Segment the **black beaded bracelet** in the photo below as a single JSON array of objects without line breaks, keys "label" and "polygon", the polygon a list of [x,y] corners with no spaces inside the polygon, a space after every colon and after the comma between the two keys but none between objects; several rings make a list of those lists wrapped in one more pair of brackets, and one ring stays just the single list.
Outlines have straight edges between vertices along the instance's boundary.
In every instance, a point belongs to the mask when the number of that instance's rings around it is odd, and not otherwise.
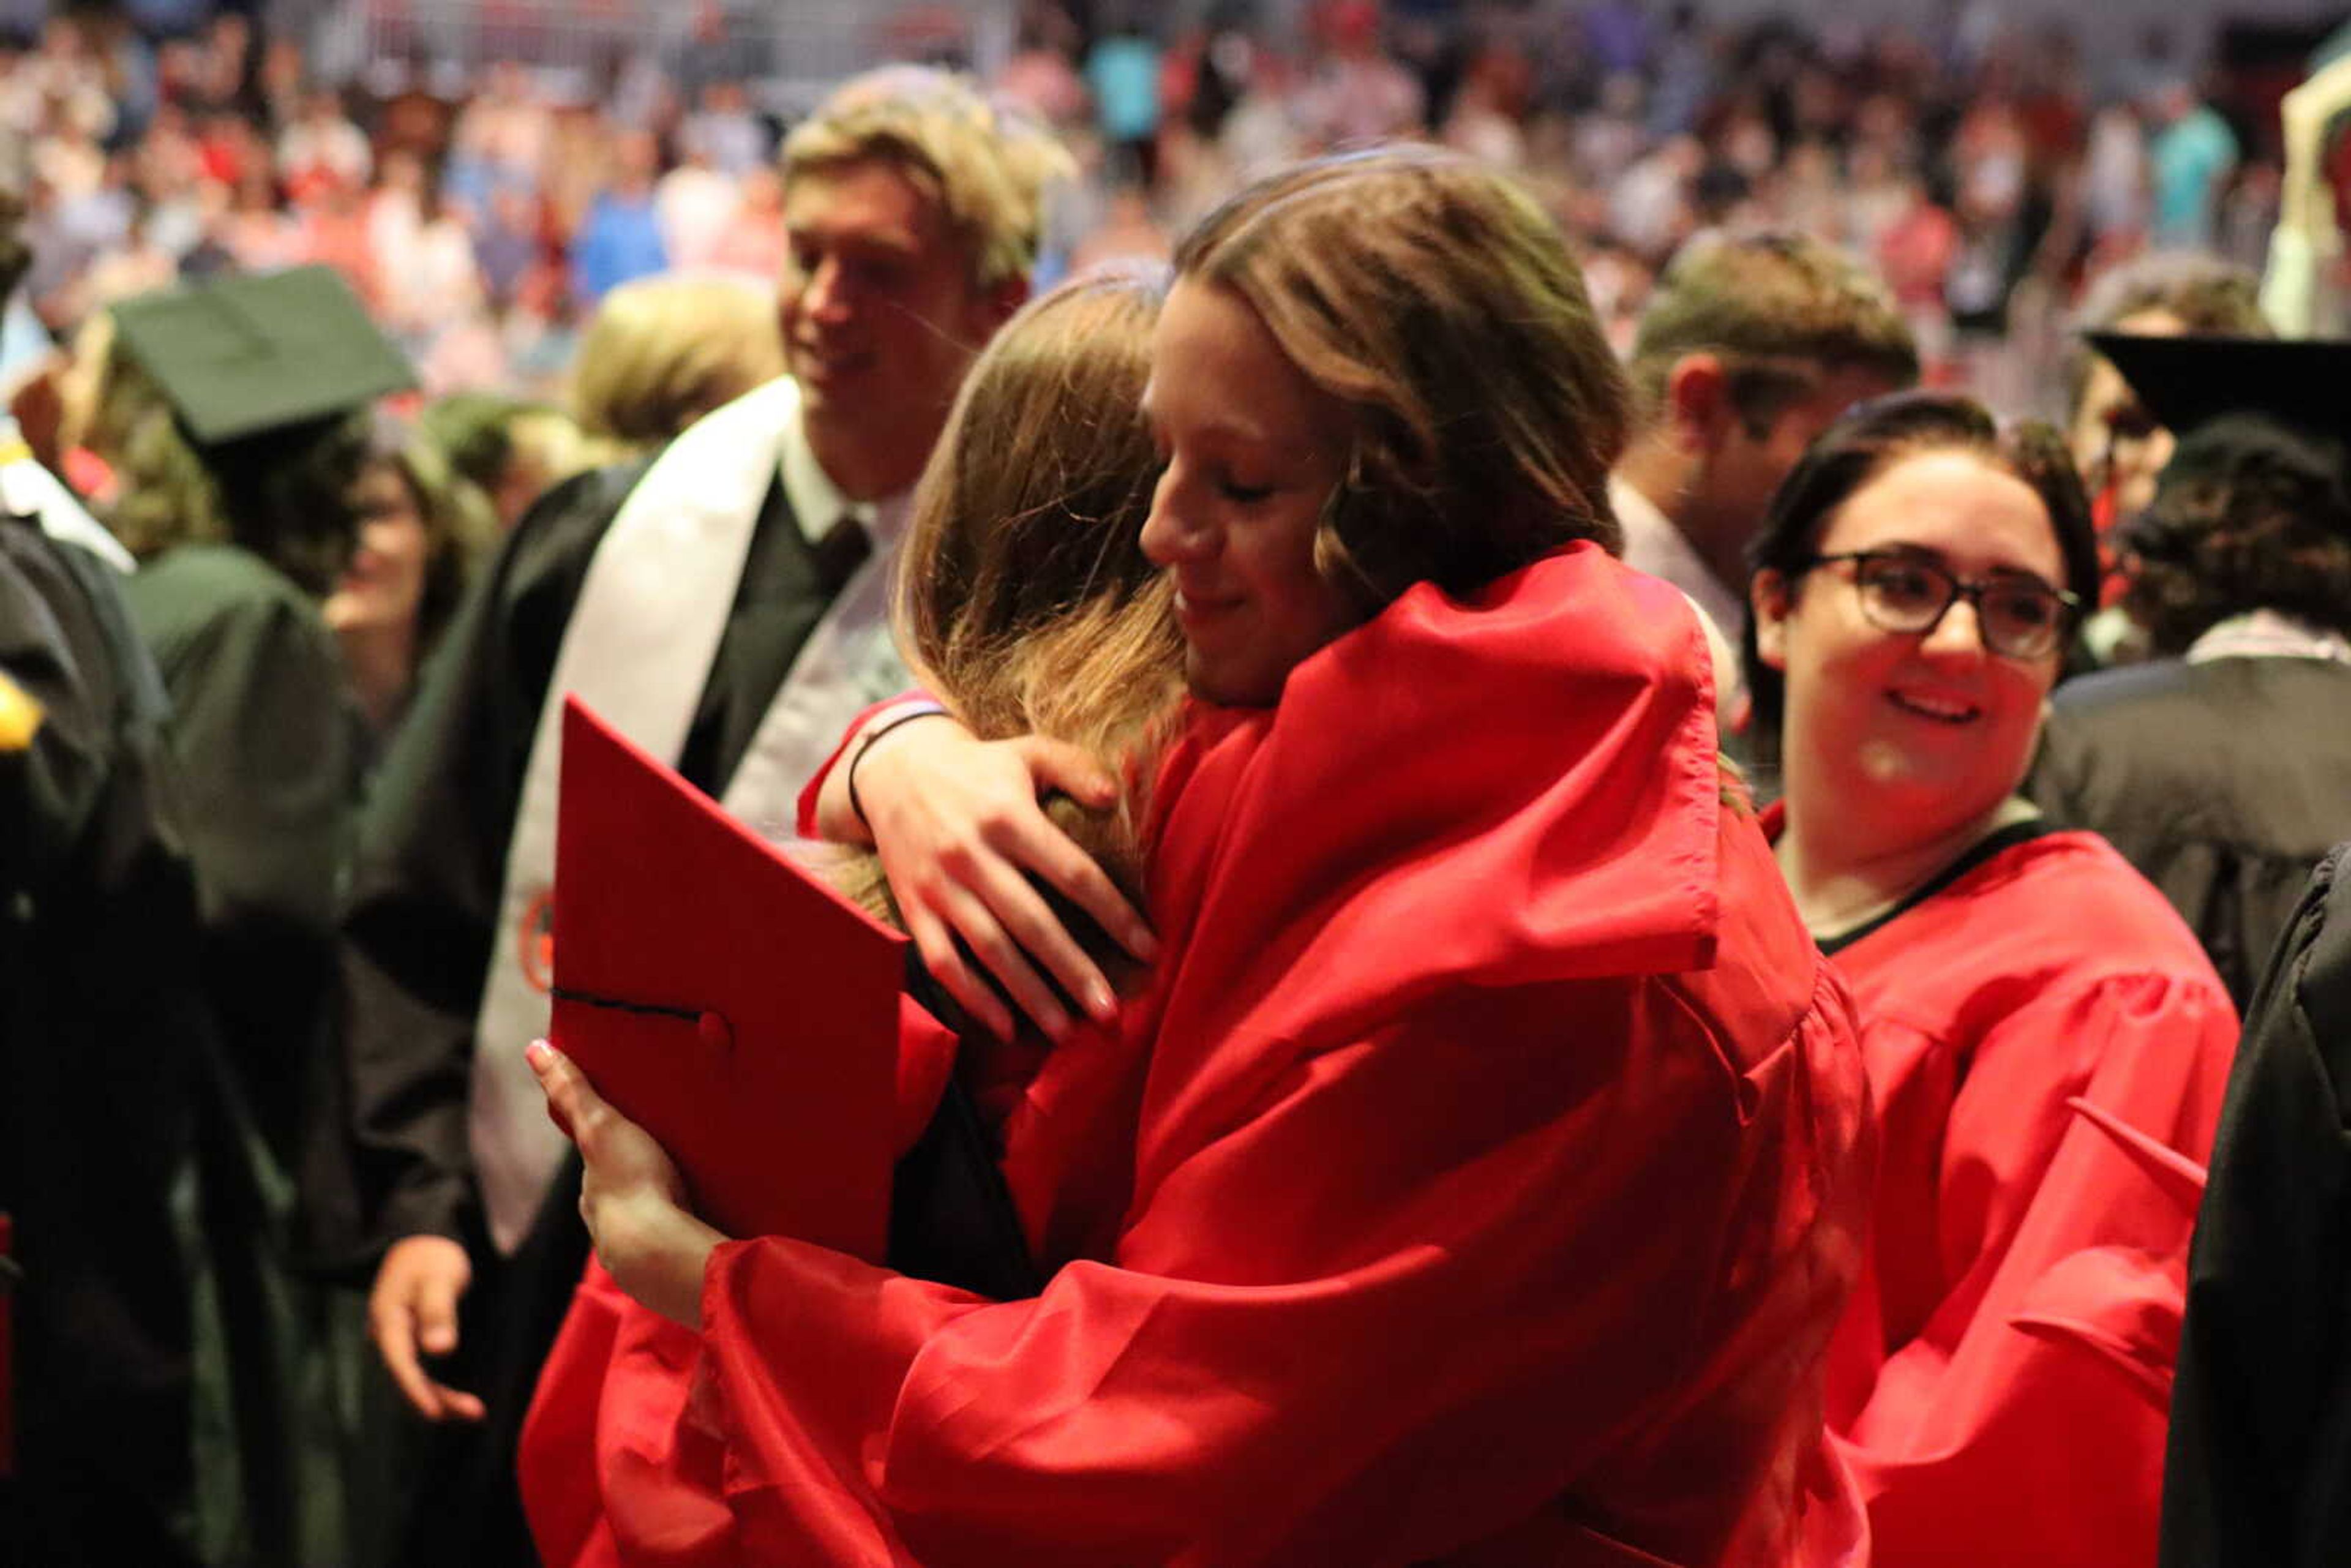
[{"label": "black beaded bracelet", "polygon": [[911,706],[890,715],[861,737],[846,765],[847,796],[852,814],[870,832],[871,825],[862,808],[857,789],[857,768],[875,743],[894,729],[916,720],[935,716],[948,716],[945,707],[935,702],[919,706]]}]

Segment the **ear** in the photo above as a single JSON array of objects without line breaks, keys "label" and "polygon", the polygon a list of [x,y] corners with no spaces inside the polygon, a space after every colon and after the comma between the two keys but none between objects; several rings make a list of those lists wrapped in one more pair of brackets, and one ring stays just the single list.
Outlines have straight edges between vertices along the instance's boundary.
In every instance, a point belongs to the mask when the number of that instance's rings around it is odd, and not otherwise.
[{"label": "ear", "polygon": [[1694,450],[1709,450],[1719,443],[1718,434],[1729,411],[1728,377],[1719,357],[1708,350],[1683,355],[1668,371],[1666,386],[1666,402],[1673,427],[1684,445]]},{"label": "ear", "polygon": [[1786,667],[1785,628],[1791,603],[1792,582],[1777,570],[1763,569],[1753,573],[1750,586],[1750,612],[1754,625],[1759,660],[1768,668],[1784,673]]}]

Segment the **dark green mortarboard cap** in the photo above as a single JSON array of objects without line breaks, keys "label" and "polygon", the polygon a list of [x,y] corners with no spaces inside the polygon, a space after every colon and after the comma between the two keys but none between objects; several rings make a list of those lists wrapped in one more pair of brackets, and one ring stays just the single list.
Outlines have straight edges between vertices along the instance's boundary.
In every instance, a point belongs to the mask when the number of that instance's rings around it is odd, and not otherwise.
[{"label": "dark green mortarboard cap", "polygon": [[2100,332],[2087,335],[2089,343],[2111,361],[2154,418],[2182,438],[2210,421],[2228,414],[2262,414],[2306,434],[2351,443],[2351,341],[2325,340],[2281,340],[2210,336],[2150,336]]},{"label": "dark green mortarboard cap", "polygon": [[237,277],[135,297],[112,306],[120,348],[155,380],[193,437],[201,444],[214,445],[364,407],[384,395],[416,384],[410,362],[369,318],[357,296],[333,269],[317,264],[270,274]]}]

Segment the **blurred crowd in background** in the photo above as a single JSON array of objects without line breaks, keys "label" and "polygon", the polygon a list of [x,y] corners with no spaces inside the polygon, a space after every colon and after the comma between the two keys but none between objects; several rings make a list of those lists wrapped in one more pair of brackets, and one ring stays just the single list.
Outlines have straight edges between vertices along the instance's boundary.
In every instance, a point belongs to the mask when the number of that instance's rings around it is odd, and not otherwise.
[{"label": "blurred crowd in background", "polygon": [[[482,955],[542,958],[546,904],[505,895],[545,695],[568,688],[570,616],[603,537],[665,445],[647,517],[703,486],[690,425],[785,373],[780,313],[853,319],[848,350],[795,328],[802,386],[862,360],[894,369],[831,412],[835,432],[883,433],[853,494],[799,432],[728,516],[775,549],[724,563],[752,632],[714,642],[715,712],[758,720],[837,600],[866,618],[810,680],[853,710],[902,686],[882,608],[893,508],[909,493],[975,343],[1010,312],[1043,209],[1036,288],[1120,257],[1154,257],[1256,175],[1333,147],[1425,137],[1515,174],[1570,238],[1606,336],[1632,362],[1640,421],[1608,482],[1630,562],[1699,594],[1725,633],[1749,623],[1749,549],[1790,465],[1851,401],[1920,382],[2064,423],[2085,487],[2043,506],[2074,588],[2035,581],[1994,645],[2043,684],[2013,709],[2020,771],[2058,662],[2047,634],[2078,607],[2096,660],[2186,659],[2216,627],[2326,692],[2283,705],[2293,744],[2249,745],[2251,702],[2228,698],[2229,744],[2181,745],[2172,718],[2143,721],[2162,755],[2219,756],[2320,821],[2244,873],[2266,928],[2230,941],[2239,1002],[2322,846],[2341,839],[2337,706],[2351,698],[2351,534],[2337,457],[2256,444],[2227,483],[2153,505],[2182,420],[2081,335],[2344,338],[2351,27],[2180,19],[2085,43],[2064,24],[2004,21],[1996,0],[1930,0],[1932,24],[1724,19],[1687,0],[977,0],[968,5],[772,0],[70,0],[24,23],[0,3],[0,486],[27,561],[68,538],[112,565],[58,600],[129,608],[84,639],[125,675],[94,728],[110,790],[172,785],[99,819],[145,833],[137,855],[78,828],[37,871],[64,914],[1,930],[0,1040],[67,1040],[0,1063],[53,1076],[0,1094],[1,1208],[19,1212],[26,1346],[61,1322],[109,1343],[81,1362],[21,1354],[26,1407],[81,1447],[24,1428],[88,1489],[0,1488],[0,1560],[12,1501],[158,1543],[90,1561],[272,1563],[470,1560],[408,1548],[387,1518],[518,1533],[514,1430],[581,1259],[533,1260],[559,1308],[534,1327],[465,1330],[505,1410],[432,1476],[365,1343],[466,1291],[469,1168],[424,1173],[433,1214],[399,1212],[426,1141],[464,1168]],[[851,200],[871,149],[778,167],[781,140],[824,90],[923,98],[885,58],[969,68],[1008,115],[934,82],[944,120],[995,145],[997,239],[921,249],[903,237],[965,218],[937,161],[878,162],[904,211]],[[2251,386],[2217,388],[2229,411],[2274,397],[2340,440],[2340,345],[2221,343]],[[1916,638],[1995,585],[1935,569],[1896,575],[1870,625]],[[153,1322],[65,1311],[58,1243],[96,1239],[88,1271]],[[43,599],[14,606],[66,691]],[[1716,648],[1725,718],[1750,718],[1729,646]],[[1783,580],[1883,549],[1761,560]],[[2203,800],[2202,783],[2134,786],[2136,806]],[[1555,320],[1569,287],[1480,320]],[[402,1345],[409,1371],[455,1348],[455,1329]],[[585,1248],[567,1196],[546,1208],[561,1246]],[[32,836],[0,832],[0,909],[16,909],[7,853]],[[162,894],[105,878],[152,866]]]},{"label": "blurred crowd in background", "polygon": [[[1427,5],[1325,0],[1274,29],[1249,0],[1219,0],[1204,24],[1171,30],[1142,5],[1029,0],[991,85],[1052,123],[1079,155],[1081,177],[1058,193],[1041,284],[1060,271],[1120,254],[1152,254],[1252,172],[1322,149],[1388,135],[1426,135],[1520,172],[1552,208],[1583,253],[1593,295],[1623,342],[1666,256],[1700,226],[1798,228],[1846,246],[1881,269],[1911,317],[1937,382],[1966,385],[2007,412],[2050,412],[2071,308],[2098,274],[2149,248],[2203,250],[2258,270],[2280,204],[2276,99],[2305,65],[2220,60],[2208,23],[2147,28],[2131,49],[2089,58],[2063,24],[2009,25],[1987,8],[1954,6],[1935,28],[1709,20],[1695,5]],[[57,340],[108,301],[181,279],[321,261],[340,269],[418,364],[427,396],[465,390],[558,393],[586,321],[615,287],[651,273],[720,273],[769,284],[784,252],[774,98],[727,41],[727,14],[705,5],[674,48],[612,47],[588,70],[435,59],[426,31],[377,28],[378,58],[348,80],[322,79],[302,36],[268,37],[247,15],[189,5],[65,11],[0,53],[0,183],[30,193],[31,309]],[[951,21],[925,31],[914,16],[893,47],[953,57],[970,45]],[[16,356],[39,340],[19,320]]]}]

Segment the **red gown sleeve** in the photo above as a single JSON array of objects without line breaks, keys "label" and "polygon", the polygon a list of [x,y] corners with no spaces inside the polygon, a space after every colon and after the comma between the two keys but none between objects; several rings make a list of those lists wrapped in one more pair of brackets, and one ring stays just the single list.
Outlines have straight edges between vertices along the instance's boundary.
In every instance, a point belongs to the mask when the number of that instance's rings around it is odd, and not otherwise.
[{"label": "red gown sleeve", "polygon": [[610,1383],[622,1323],[643,1310],[622,1293],[599,1261],[590,1259],[546,1364],[520,1437],[517,1479],[541,1562],[561,1568],[599,1568],[619,1562],[598,1483],[599,1408]]},{"label": "red gown sleeve", "polygon": [[[734,1526],[712,1489],[677,1482],[718,1450],[707,1422],[687,1409],[700,1360],[695,1336],[631,1301],[591,1257],[539,1377],[518,1445],[517,1478],[539,1560],[554,1568],[601,1568],[654,1561],[728,1562]],[[901,998],[894,1149],[904,1151],[925,1130],[955,1064],[956,1037],[910,998]],[[652,1542],[684,1555],[646,1556]]]},{"label": "red gown sleeve", "polygon": [[1864,1094],[1843,993],[1804,936],[1751,824],[1723,811],[1703,653],[1679,596],[1587,548],[1552,559],[1461,605],[1424,587],[1293,673],[1277,713],[1196,718],[1158,778],[1152,908],[1166,956],[1105,1054],[1057,1050],[1007,1125],[1006,1174],[1034,1234],[1086,1236],[1036,1300],[994,1303],[783,1238],[724,1244],[705,1273],[701,1342],[675,1395],[648,1393],[643,1475],[604,1459],[605,1508],[631,1563],[875,1565],[1381,1563],[1704,1564],[1726,1568],[1848,1561],[1849,1536],[1800,1554],[1808,1503],[1837,1484],[1819,1426],[1819,1358],[1857,1253]]},{"label": "red gown sleeve", "polygon": [[[2142,1568],[2154,1561],[2168,1395],[2184,1302],[2184,1268],[2194,1210],[2065,1102],[2075,1095],[2196,1161],[2207,1155],[2238,1026],[2229,1000],[2210,977],[2140,976],[2108,979],[2021,1009],[1983,1039],[1951,1097],[1919,1095],[1920,1114],[1948,1104],[1946,1127],[1906,1126],[1904,1097],[1891,1097],[1881,1143],[1881,1191],[1897,1195],[1907,1179],[1931,1183],[1938,1197],[1923,1210],[1883,1201],[1865,1295],[1876,1308],[1847,1318],[1836,1356],[1840,1373],[1876,1370],[1863,1403],[1839,1422],[1844,1456],[1869,1506],[1875,1560],[1883,1563]],[[1926,1281],[1949,1281],[1938,1299]]]},{"label": "red gown sleeve", "polygon": [[[1588,981],[1472,999],[1454,995],[1356,1038],[1250,1043],[1255,1103],[1188,1139],[1132,1216],[1112,1262],[1067,1266],[1036,1301],[990,1304],[786,1239],[728,1244],[713,1258],[703,1299],[708,1365],[730,1434],[724,1490],[743,1530],[740,1561],[925,1564],[1377,1563],[1422,1561],[1520,1522],[1655,1427],[1698,1352],[1715,1253],[1695,1239],[1731,1234],[1752,1201],[1732,1081],[1662,986]],[[1557,1521],[1543,1561],[1615,1562],[1594,1521]],[[1792,1049],[1756,1077],[1765,1113],[1792,1095]]]},{"label": "red gown sleeve", "polygon": [[839,742],[805,785],[796,803],[795,831],[802,839],[820,839],[816,821],[817,804],[823,786],[859,731],[882,710],[910,700],[928,696],[918,689],[900,694],[871,706],[858,715],[844,730]]}]

